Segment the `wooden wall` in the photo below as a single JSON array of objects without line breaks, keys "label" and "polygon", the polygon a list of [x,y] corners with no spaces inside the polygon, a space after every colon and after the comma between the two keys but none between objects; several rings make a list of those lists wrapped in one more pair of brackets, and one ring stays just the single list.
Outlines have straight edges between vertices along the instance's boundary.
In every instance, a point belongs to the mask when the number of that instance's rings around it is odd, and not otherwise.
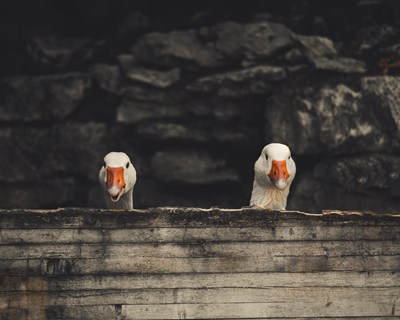
[{"label": "wooden wall", "polygon": [[17,210],[0,210],[0,320],[41,319],[195,319],[206,318],[229,319],[386,319],[400,319],[400,215],[338,214],[313,215],[296,212],[280,213],[246,208],[239,210],[180,208],[158,208],[130,212],[87,209],[62,209],[51,211]]}]

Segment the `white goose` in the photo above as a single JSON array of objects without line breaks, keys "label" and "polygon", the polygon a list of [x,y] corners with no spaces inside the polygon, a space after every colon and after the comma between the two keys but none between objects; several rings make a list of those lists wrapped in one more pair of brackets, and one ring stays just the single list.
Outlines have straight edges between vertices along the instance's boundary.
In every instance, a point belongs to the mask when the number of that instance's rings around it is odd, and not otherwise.
[{"label": "white goose", "polygon": [[285,210],[290,187],[296,172],[296,167],[291,155],[290,149],[286,145],[278,143],[271,143],[264,147],[259,158],[255,163],[254,169],[255,173],[252,194],[250,202],[250,206],[258,206],[266,209],[279,210]]},{"label": "white goose", "polygon": [[133,189],[137,180],[136,175],[136,171],[127,155],[122,152],[109,152],[104,159],[104,166],[100,169],[99,178],[100,183],[104,191],[107,207],[111,209],[133,209]]}]

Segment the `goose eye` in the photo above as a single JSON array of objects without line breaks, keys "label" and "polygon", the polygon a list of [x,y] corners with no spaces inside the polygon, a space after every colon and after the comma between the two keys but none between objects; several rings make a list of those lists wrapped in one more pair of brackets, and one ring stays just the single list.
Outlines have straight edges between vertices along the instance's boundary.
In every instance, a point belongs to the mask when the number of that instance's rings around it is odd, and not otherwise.
[{"label": "goose eye", "polygon": [[265,155],[265,159],[268,160],[268,155]]},{"label": "goose eye", "polygon": [[291,156],[289,155],[288,159],[291,159]]},{"label": "goose eye", "polygon": [[126,168],[129,168],[130,163],[129,162],[126,164]]}]

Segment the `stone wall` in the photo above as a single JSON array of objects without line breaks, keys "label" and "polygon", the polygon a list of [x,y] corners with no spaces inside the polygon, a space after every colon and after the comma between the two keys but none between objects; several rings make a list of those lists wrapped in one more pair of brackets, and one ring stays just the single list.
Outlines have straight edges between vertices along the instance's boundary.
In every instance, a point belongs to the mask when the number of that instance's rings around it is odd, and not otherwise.
[{"label": "stone wall", "polygon": [[0,54],[0,138],[0,207],[104,206],[103,196],[97,182],[97,174],[105,154],[112,150],[122,150],[129,154],[138,172],[138,181],[135,191],[135,207],[161,206],[165,205],[239,207],[248,205],[252,186],[254,163],[264,145],[273,141],[286,143],[291,147],[298,169],[287,208],[309,211],[328,209],[353,209],[391,212],[400,210],[400,83],[398,72],[400,64],[398,4],[393,1],[270,1],[249,1],[229,6],[209,1],[189,5],[183,1],[62,1],[56,4],[42,0],[34,4],[13,3],[2,9],[6,16],[1,22],[2,50]]}]

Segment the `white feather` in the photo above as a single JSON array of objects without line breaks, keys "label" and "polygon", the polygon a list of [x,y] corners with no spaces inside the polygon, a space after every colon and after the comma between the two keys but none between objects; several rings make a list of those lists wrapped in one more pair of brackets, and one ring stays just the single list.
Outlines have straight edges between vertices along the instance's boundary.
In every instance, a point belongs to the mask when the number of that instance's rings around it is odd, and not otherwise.
[{"label": "white feather", "polygon": [[[258,206],[266,209],[279,210],[285,210],[286,208],[288,193],[289,195],[290,186],[296,174],[296,167],[291,155],[290,150],[286,145],[277,143],[271,143],[264,147],[260,156],[255,163],[254,169],[255,171],[252,194],[250,202],[250,206]],[[289,177],[285,180],[279,180],[276,184],[272,183],[268,175],[271,170],[273,160],[280,161],[286,160],[286,166]]]},{"label": "white feather", "polygon": [[[129,158],[125,153],[121,152],[110,152],[105,156],[104,161],[104,166],[100,169],[99,176],[99,180],[104,192],[106,203],[108,208],[113,209],[133,209],[133,190],[137,179],[136,175],[136,171]],[[111,202],[110,195],[114,196],[119,193],[119,189],[115,186],[114,186],[108,190],[106,184],[107,178],[107,174],[106,167],[111,167],[115,168],[122,167],[124,171],[125,190],[117,202]],[[125,167],[129,164],[127,168]]]}]

